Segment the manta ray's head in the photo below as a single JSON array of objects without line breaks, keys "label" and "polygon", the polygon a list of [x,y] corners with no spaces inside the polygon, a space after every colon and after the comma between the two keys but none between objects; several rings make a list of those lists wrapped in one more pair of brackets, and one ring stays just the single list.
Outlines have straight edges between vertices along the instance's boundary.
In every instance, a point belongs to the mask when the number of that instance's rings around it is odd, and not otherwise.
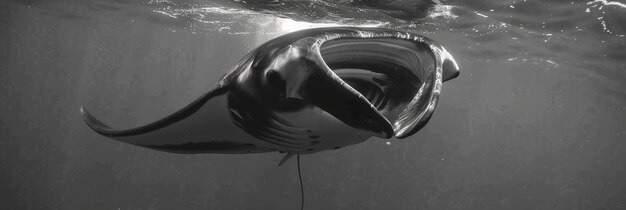
[{"label": "manta ray's head", "polygon": [[352,127],[372,132],[375,135],[384,138],[396,137],[403,138],[413,134],[426,124],[436,105],[442,82],[456,77],[459,73],[458,66],[450,54],[441,46],[423,37],[406,33],[362,30],[358,31],[337,29],[334,33],[318,33],[309,30],[308,37],[279,37],[268,46],[259,47],[250,60],[248,69],[237,77],[238,88],[251,97],[256,98],[255,102],[272,111],[295,111],[306,108],[317,107]]}]

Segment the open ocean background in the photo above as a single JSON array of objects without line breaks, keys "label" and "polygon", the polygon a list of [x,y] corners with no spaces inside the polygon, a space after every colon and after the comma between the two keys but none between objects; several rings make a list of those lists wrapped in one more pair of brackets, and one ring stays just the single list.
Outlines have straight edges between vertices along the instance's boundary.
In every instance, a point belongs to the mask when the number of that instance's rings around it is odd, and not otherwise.
[{"label": "open ocean background", "polygon": [[340,25],[395,28],[428,36],[447,47],[461,67],[461,76],[443,84],[440,102],[429,124],[414,136],[401,140],[372,138],[367,142],[340,149],[302,156],[302,167],[306,209],[626,209],[626,1],[504,0],[500,1],[426,0],[248,0],[131,0],[5,0],[0,2],[0,201],[0,209],[295,209],[300,208],[300,192],[295,158],[278,168],[282,155],[271,153],[243,155],[180,155],[155,151],[111,140],[96,134],[83,123],[78,109],[83,104],[107,123],[125,128],[141,125],[161,118],[183,107],[209,88],[248,51],[276,36],[305,28]]}]

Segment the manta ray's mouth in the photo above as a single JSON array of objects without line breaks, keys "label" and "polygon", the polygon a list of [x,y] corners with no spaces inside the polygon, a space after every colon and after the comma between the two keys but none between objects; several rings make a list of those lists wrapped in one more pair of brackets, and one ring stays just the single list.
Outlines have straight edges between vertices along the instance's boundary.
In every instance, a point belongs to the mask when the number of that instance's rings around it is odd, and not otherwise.
[{"label": "manta ray's mouth", "polygon": [[406,40],[387,38],[342,38],[324,42],[320,48],[320,53],[326,65],[338,76],[367,99],[392,125],[396,137],[404,137],[407,129],[411,130],[419,115],[416,115],[415,110],[425,110],[430,103],[414,103],[418,101],[426,102],[433,88],[425,88],[435,84],[433,79],[436,73],[436,60],[427,44]]}]

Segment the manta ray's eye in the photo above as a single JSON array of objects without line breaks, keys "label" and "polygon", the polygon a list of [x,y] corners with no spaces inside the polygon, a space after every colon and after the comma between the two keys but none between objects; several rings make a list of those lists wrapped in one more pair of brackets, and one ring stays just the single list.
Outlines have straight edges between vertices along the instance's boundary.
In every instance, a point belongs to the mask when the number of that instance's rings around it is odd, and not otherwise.
[{"label": "manta ray's eye", "polygon": [[267,82],[272,89],[282,97],[285,97],[286,83],[278,72],[274,70],[268,70],[265,76]]}]

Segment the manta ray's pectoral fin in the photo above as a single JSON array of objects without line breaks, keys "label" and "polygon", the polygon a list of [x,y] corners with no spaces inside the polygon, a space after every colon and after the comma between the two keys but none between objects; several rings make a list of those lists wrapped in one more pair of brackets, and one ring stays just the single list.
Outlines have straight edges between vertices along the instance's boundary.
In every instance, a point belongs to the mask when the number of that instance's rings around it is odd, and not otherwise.
[{"label": "manta ray's pectoral fin", "polygon": [[226,110],[225,104],[226,96],[229,91],[229,87],[219,87],[209,91],[182,109],[161,119],[143,126],[129,129],[114,129],[94,117],[85,108],[81,107],[81,112],[84,120],[89,127],[99,134],[127,143],[159,150],[176,153],[244,153],[267,152],[272,150],[257,147],[256,145],[250,142],[239,141],[234,133],[240,129],[231,123],[222,123],[231,119]]}]

